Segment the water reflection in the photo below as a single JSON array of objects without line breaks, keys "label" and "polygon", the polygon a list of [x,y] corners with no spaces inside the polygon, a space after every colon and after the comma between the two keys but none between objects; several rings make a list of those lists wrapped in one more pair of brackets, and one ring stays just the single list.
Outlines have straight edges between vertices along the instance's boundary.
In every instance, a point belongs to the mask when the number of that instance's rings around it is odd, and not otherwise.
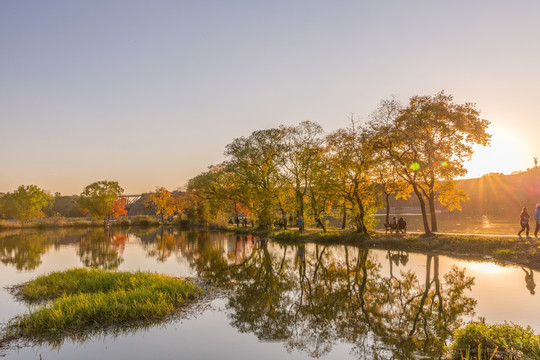
[{"label": "water reflection", "polygon": [[80,257],[81,261],[86,267],[90,267],[110,269],[117,269],[119,265],[124,261],[121,255],[125,246],[127,235],[123,233],[115,232],[108,229],[98,229],[90,232],[81,237],[79,244],[79,248],[77,253]]},{"label": "water reflection", "polygon": [[[476,301],[464,293],[473,286],[473,279],[456,267],[442,277],[439,271],[439,256],[426,256],[426,270],[423,280],[410,271],[388,277],[381,275],[381,266],[374,261],[368,249],[344,246],[334,247],[317,245],[281,246],[266,242],[243,238],[241,242],[236,241],[234,247],[235,258],[224,257],[220,248],[206,247],[194,264],[202,275],[220,285],[232,290],[228,305],[231,310],[231,323],[242,332],[254,333],[262,341],[283,341],[288,349],[305,351],[315,358],[329,353],[335,343],[342,342],[353,344],[357,357],[409,359],[420,354],[433,358],[441,355],[445,342],[454,330],[462,324],[463,317],[472,314]],[[407,254],[390,254],[391,261],[407,262]],[[238,253],[245,254],[241,261],[237,258]]]},{"label": "water reflection", "polygon": [[20,231],[6,234],[0,238],[0,260],[7,265],[14,265],[18,271],[27,270],[33,270],[41,264],[41,258],[53,244],[53,240],[43,234],[32,232],[27,232]]},{"label": "water reflection", "polygon": [[525,272],[525,278],[526,288],[530,291],[531,295],[534,295],[535,294],[535,290],[534,290],[536,286],[533,275],[533,271],[532,270],[528,270],[522,267],[521,266],[522,270]]},{"label": "water reflection", "polygon": [[[371,250],[353,246],[328,246],[312,244],[282,245],[247,236],[201,232],[179,232],[174,229],[134,229],[127,232],[100,229],[72,231],[0,233],[0,259],[5,266],[27,271],[39,268],[49,250],[68,244],[73,256],[85,266],[125,270],[127,262],[134,269],[153,270],[167,262],[171,272],[184,277],[173,264],[188,264],[191,271],[220,287],[228,289],[226,303],[229,324],[240,332],[252,334],[264,342],[280,342],[290,351],[300,351],[312,357],[319,357],[329,354],[340,343],[349,344],[355,358],[407,359],[421,357],[439,358],[453,331],[472,316],[477,301],[469,295],[475,281],[462,268],[446,266],[439,256],[421,255],[422,267],[418,270],[419,255],[398,251]],[[532,271],[523,268],[528,293],[534,294],[535,284]],[[519,286],[523,288],[523,273],[517,267]],[[79,341],[86,341],[87,335],[82,335]],[[137,261],[130,260],[128,256],[136,256]],[[70,256],[64,252],[57,258]]]}]

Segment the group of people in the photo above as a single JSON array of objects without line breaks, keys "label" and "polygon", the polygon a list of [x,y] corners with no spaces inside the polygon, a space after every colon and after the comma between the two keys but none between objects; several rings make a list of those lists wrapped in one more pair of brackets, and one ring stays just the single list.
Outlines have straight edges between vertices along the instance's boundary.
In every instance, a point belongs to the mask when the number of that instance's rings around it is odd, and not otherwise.
[{"label": "group of people", "polygon": [[407,224],[403,217],[401,216],[398,221],[395,216],[394,218],[393,216],[392,223],[392,228],[393,228],[400,232],[405,233],[407,229]]},{"label": "group of people", "polygon": [[[529,224],[530,216],[527,210],[527,208],[523,208],[523,209],[520,215],[520,221],[521,229],[518,233],[519,237],[523,231],[526,231],[526,236],[529,237]],[[538,232],[540,229],[540,203],[538,203],[535,210],[534,215],[535,223],[536,221],[534,236],[538,238]]]}]

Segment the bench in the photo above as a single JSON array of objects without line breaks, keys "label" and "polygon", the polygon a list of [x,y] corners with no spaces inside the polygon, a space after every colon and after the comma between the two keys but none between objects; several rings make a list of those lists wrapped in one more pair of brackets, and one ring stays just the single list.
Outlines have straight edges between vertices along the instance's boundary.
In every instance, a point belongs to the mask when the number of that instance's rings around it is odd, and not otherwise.
[{"label": "bench", "polygon": [[394,231],[399,232],[398,225],[396,224],[390,224],[386,223],[384,225],[385,229],[385,233],[388,233],[389,229],[391,234]]},{"label": "bench", "polygon": [[385,233],[388,233],[389,230],[391,234],[394,230],[397,233],[401,233],[399,232],[405,233],[407,228],[405,224],[405,227],[402,229],[400,229],[398,224],[391,224],[385,223],[384,225],[385,229]]}]

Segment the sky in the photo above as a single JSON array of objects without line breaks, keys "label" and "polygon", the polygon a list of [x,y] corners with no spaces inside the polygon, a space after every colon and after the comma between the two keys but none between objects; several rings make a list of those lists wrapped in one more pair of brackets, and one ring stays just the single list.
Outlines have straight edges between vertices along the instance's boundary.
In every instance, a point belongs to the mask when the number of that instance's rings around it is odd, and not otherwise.
[{"label": "sky", "polygon": [[457,103],[474,102],[482,117],[490,121],[491,147],[475,149],[467,177],[477,177],[490,172],[509,173],[533,167],[533,157],[540,157],[540,118],[537,105],[540,97],[540,2],[535,0],[435,1],[320,1],[316,0],[232,1],[108,1],[30,1],[4,0],[0,2],[0,192],[14,191],[20,184],[35,184],[53,193],[78,194],[92,181],[117,180],[128,195],[151,191],[160,185],[172,190],[185,186],[190,178],[225,160],[224,149],[232,140],[258,130],[310,120],[320,123],[327,132],[348,126],[351,115],[365,121],[381,100],[395,95],[405,104],[412,95],[432,95],[444,89]]}]

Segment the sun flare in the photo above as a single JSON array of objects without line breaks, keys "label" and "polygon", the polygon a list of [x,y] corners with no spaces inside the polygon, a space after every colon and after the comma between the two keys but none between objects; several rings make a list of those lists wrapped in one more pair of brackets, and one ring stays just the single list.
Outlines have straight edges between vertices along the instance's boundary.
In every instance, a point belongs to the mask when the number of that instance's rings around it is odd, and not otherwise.
[{"label": "sun flare", "polygon": [[528,156],[528,151],[519,138],[513,129],[492,126],[491,132],[492,136],[491,145],[487,147],[479,146],[474,146],[474,153],[471,161],[466,162],[464,165],[468,172],[466,178],[475,178],[490,173],[500,173],[509,174],[515,171],[525,170],[528,166],[532,166],[532,156]]}]

